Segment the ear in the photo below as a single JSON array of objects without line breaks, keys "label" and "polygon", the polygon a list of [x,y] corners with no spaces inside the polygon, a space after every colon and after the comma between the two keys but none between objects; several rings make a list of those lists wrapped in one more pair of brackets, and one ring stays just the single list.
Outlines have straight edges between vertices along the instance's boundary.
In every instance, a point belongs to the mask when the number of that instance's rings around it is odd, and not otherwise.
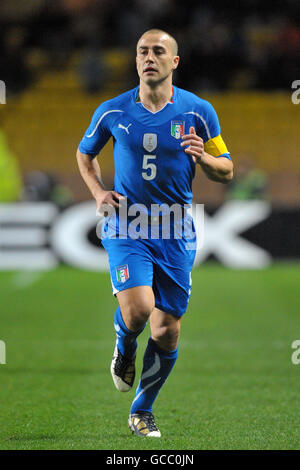
[{"label": "ear", "polygon": [[174,56],[173,59],[173,70],[177,69],[180,59],[180,57],[178,56]]}]

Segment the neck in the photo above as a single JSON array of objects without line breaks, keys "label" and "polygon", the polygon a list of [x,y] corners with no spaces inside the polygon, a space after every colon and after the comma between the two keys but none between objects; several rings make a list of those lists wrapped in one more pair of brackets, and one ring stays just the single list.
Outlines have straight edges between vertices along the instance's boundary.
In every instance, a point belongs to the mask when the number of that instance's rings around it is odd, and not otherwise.
[{"label": "neck", "polygon": [[171,101],[173,92],[172,83],[171,81],[165,81],[161,83],[155,87],[152,87],[145,83],[141,81],[139,91],[139,98],[143,105],[147,108],[154,112],[159,110],[164,107],[167,103]]}]

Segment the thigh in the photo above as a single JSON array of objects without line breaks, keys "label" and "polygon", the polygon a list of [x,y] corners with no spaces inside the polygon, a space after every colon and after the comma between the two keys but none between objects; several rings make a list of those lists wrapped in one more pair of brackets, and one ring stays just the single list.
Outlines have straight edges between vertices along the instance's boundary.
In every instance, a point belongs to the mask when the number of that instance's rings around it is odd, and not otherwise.
[{"label": "thigh", "polygon": [[111,282],[114,295],[122,291],[139,286],[148,286],[152,288],[153,276],[153,262],[150,254],[146,246],[138,240],[125,239],[107,239],[102,241],[104,247],[108,253]]},{"label": "thigh", "polygon": [[153,289],[156,301],[155,306],[159,309],[180,318],[186,312],[190,296],[192,283],[191,272],[195,256],[195,250],[187,250],[185,240],[169,239],[171,240],[161,240],[160,250],[157,253],[157,257],[153,273]]},{"label": "thigh", "polygon": [[121,291],[116,294],[121,310],[123,319],[127,328],[134,331],[138,330],[144,326],[154,308],[155,302],[152,287],[148,286],[139,286],[127,289]]}]

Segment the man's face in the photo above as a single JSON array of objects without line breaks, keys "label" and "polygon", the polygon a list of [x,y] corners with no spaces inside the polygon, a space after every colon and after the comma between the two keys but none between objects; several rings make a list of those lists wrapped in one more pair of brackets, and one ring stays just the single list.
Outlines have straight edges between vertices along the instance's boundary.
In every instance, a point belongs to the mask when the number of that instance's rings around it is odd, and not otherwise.
[{"label": "man's face", "polygon": [[174,46],[172,43],[172,39],[166,34],[154,33],[150,33],[141,37],[137,45],[137,54],[136,61],[138,74],[141,80],[151,86],[155,86],[165,80],[178,66],[179,58],[175,53]]}]

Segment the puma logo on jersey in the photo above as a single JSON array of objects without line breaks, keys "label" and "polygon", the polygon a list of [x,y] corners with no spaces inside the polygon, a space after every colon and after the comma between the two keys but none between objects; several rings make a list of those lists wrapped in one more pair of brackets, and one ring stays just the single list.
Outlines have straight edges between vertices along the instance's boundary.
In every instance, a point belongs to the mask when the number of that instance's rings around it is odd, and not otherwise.
[{"label": "puma logo on jersey", "polygon": [[128,128],[132,125],[131,123],[126,127],[119,123],[118,126],[118,128],[124,129],[125,130],[128,135],[129,133],[129,132]]}]

